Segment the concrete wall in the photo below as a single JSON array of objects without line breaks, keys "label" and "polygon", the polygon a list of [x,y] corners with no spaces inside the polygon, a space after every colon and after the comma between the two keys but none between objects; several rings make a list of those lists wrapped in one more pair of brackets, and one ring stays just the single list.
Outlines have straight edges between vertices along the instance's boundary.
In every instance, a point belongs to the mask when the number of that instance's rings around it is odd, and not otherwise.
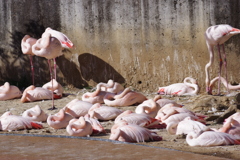
[{"label": "concrete wall", "polygon": [[[205,90],[205,73],[204,69],[209,60],[209,56],[205,42],[204,33],[209,26],[217,24],[229,24],[240,29],[239,15],[240,17],[240,5],[238,0],[233,1],[219,0],[215,1],[203,0],[85,0],[0,0],[0,61],[1,65],[0,78],[2,82],[9,81],[22,87],[25,87],[31,84],[31,76],[29,60],[28,56],[22,54],[20,45],[22,37],[26,34],[39,38],[47,26],[63,32],[72,40],[76,47],[70,50],[65,50],[63,56],[57,58],[58,71],[58,76],[57,80],[64,85],[68,84],[77,87],[83,87],[112,79],[124,84],[146,92],[156,92],[158,87],[168,85],[173,83],[182,82],[185,77],[190,76],[197,79],[203,93]],[[226,48],[228,64],[228,76],[231,83],[240,83],[240,65],[239,61],[240,37],[236,36],[230,39],[226,44]],[[35,79],[38,85],[42,85],[50,79],[46,58],[34,57],[35,75]],[[215,62],[210,71],[211,79],[218,75],[218,57],[216,54],[215,58]]]}]

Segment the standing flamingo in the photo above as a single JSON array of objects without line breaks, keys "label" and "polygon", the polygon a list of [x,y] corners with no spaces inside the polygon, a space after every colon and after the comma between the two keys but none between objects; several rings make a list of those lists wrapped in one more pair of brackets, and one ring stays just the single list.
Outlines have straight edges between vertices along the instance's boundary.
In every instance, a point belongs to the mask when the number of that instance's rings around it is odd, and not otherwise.
[{"label": "standing flamingo", "polygon": [[[58,31],[54,30],[49,27],[47,29],[46,27],[45,33],[50,33],[48,34],[52,35],[50,36],[55,38],[58,39],[61,44],[62,47],[65,48],[72,48],[73,46],[73,44],[68,37],[64,34]],[[59,55],[53,58],[54,62],[54,70],[55,80],[56,78],[56,62],[55,58],[59,56],[61,55]]]},{"label": "standing flamingo", "polygon": [[[49,67],[50,72],[51,80],[53,79],[52,72],[51,62],[50,59],[54,59],[54,66],[55,80],[56,78],[56,67],[55,58],[62,55],[63,54],[62,50],[64,49],[62,48],[68,48],[73,46],[72,42],[62,33],[51,29],[47,28],[45,32],[42,34],[42,38],[39,39],[32,47],[32,52],[36,55],[42,57],[44,57],[48,59]],[[54,104],[53,91],[52,93],[52,108],[50,109],[55,109]],[[52,81],[52,85],[53,87],[53,83]]]},{"label": "standing flamingo", "polygon": [[[206,77],[206,82],[205,80],[206,86],[206,90],[208,94],[212,94],[208,91],[210,91],[209,84],[210,86],[210,80],[208,68],[212,65],[214,58],[214,46],[218,46],[218,50],[220,62],[219,65],[220,66],[219,73],[219,78],[221,75],[222,65],[223,63],[225,67],[226,79],[227,81],[227,73],[226,66],[227,68],[226,54],[224,48],[224,43],[230,38],[234,35],[239,34],[240,32],[240,30],[232,27],[230,25],[224,24],[220,24],[222,25],[217,25],[209,27],[206,31],[205,34],[206,42],[210,56],[210,60],[209,63],[207,63],[205,67]],[[224,62],[222,62],[222,58],[220,50],[220,48],[222,45]],[[220,80],[218,83],[218,96],[220,93]],[[227,83],[228,85],[228,82]]]},{"label": "standing flamingo", "polygon": [[33,62],[32,58],[34,54],[33,54],[32,50],[32,46],[36,43],[37,39],[33,38],[28,35],[25,35],[22,40],[21,43],[21,47],[23,54],[28,54],[30,58],[31,69],[32,73],[32,82],[34,86],[34,69]]}]

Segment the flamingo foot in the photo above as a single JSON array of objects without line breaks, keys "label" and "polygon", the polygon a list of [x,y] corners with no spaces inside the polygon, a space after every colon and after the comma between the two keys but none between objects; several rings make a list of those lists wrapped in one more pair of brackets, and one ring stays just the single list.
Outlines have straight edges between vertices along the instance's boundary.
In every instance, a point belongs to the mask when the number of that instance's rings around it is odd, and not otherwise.
[{"label": "flamingo foot", "polygon": [[54,106],[52,106],[52,107],[47,110],[53,110],[58,109]]},{"label": "flamingo foot", "polygon": [[212,95],[212,89],[210,87],[206,87],[206,90],[208,95]]},{"label": "flamingo foot", "polygon": [[37,129],[42,129],[44,127],[42,125],[37,123],[31,122],[32,128]]}]

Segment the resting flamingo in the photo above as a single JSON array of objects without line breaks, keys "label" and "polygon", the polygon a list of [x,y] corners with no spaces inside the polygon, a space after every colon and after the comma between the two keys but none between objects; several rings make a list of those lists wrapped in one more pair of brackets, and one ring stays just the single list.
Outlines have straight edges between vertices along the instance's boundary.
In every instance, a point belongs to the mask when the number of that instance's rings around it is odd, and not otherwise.
[{"label": "resting flamingo", "polygon": [[120,109],[108,106],[101,105],[100,103],[98,103],[94,104],[89,110],[88,113],[92,119],[93,118],[100,120],[110,120],[115,119],[118,115],[122,113],[122,111]]},{"label": "resting flamingo", "polygon": [[191,146],[212,146],[229,145],[233,145],[237,144],[238,145],[240,144],[239,140],[238,140],[232,135],[226,133],[220,132],[210,131],[206,131],[204,132],[192,132],[188,133],[187,137],[186,138],[187,143]]},{"label": "resting flamingo", "polygon": [[84,119],[85,118],[81,116],[79,119],[74,119],[70,120],[68,126],[67,124],[66,130],[70,136],[78,136],[82,137],[89,136],[91,135],[93,131],[92,126],[89,122]]},{"label": "resting flamingo", "polygon": [[153,100],[157,103],[160,107],[161,108],[167,104],[171,103],[172,104],[175,106],[180,107],[182,107],[182,105],[177,103],[173,100],[167,99],[162,99],[160,95],[156,95]]},{"label": "resting flamingo", "polygon": [[133,112],[129,110],[127,110],[125,111],[116,117],[115,121],[114,122],[115,124],[121,122],[123,120],[130,124],[132,124],[139,125],[139,126],[152,129],[153,128],[157,128],[161,129],[166,127],[161,125],[160,125],[158,120],[153,118],[150,116],[146,114],[142,113],[143,114],[138,114]]},{"label": "resting flamingo", "polygon": [[[227,74],[227,68],[226,54],[224,48],[224,43],[230,38],[234,35],[239,34],[240,32],[240,30],[232,27],[229,25],[225,24],[221,24],[219,25],[215,25],[208,28],[205,33],[206,42],[210,56],[210,61],[206,64],[205,68],[206,76],[205,84],[206,82],[206,92],[209,94],[211,94],[209,86],[210,85],[209,68],[212,64],[214,60],[214,46],[218,46],[218,52],[220,61],[219,66],[220,66],[219,75],[219,79],[221,75],[222,65],[223,62],[225,68],[226,78],[226,80],[228,85]],[[218,83],[218,96],[220,93],[220,80]],[[221,47],[222,47],[223,56],[224,56],[222,61],[221,51],[220,53]],[[227,89],[228,91],[228,86]]]},{"label": "resting flamingo", "polygon": [[23,112],[22,117],[25,117],[33,121],[45,122],[47,120],[48,114],[47,114],[41,109],[39,105],[37,105],[29,109],[27,109],[27,110]]},{"label": "resting flamingo", "polygon": [[43,127],[42,125],[27,118],[20,116],[16,115],[12,115],[10,111],[6,112],[0,117],[0,130],[7,131],[19,130],[24,129],[42,129]]},{"label": "resting flamingo", "polygon": [[128,124],[126,121],[122,120],[122,121],[118,123],[113,125],[111,129],[111,134],[109,138],[109,139],[114,140],[116,140],[126,142],[137,142],[154,141],[161,141],[162,139],[163,138],[156,134],[158,133],[153,132],[146,128],[136,125],[132,124]]},{"label": "resting flamingo", "polygon": [[82,100],[85,101],[89,102],[93,104],[98,103],[104,103],[104,99],[103,101],[104,96],[108,93],[118,94],[120,92],[124,90],[124,87],[118,83],[113,81],[113,80],[110,79],[108,82],[109,83],[105,83],[101,82],[97,84],[96,89],[95,91],[91,93],[89,92],[84,93],[82,96]]},{"label": "resting flamingo", "polygon": [[22,93],[17,86],[11,85],[10,86],[9,82],[5,82],[4,85],[0,86],[0,101],[4,101],[7,100],[21,97]]},{"label": "resting flamingo", "polygon": [[60,99],[63,95],[63,88],[61,84],[59,83],[54,79],[51,80],[51,81],[43,85],[42,88],[46,89],[53,92],[54,94],[55,99],[57,95],[58,96],[59,96]]},{"label": "resting flamingo", "polygon": [[49,115],[47,119],[47,122],[49,126],[55,129],[57,129],[66,128],[69,123],[70,120],[75,118],[69,114],[65,113],[63,109],[60,109],[59,112],[53,115]]},{"label": "resting flamingo", "polygon": [[65,112],[71,115],[76,118],[79,118],[80,116],[84,116],[88,113],[89,109],[94,105],[92,103],[84,101],[78,99],[74,99],[71,101],[63,108]]},{"label": "resting flamingo", "polygon": [[[21,100],[22,103],[27,102],[31,102],[41,100],[52,99],[52,91],[49,90],[41,87],[35,87],[34,85],[30,85],[32,86],[27,87],[24,91],[22,95]],[[56,94],[53,94],[53,98],[58,99],[62,97],[60,93],[60,95]]]},{"label": "resting flamingo", "polygon": [[177,122],[173,121],[169,123],[168,124],[166,128],[166,129],[168,132],[168,133],[173,135],[174,134],[179,135],[183,134],[186,135],[191,132],[193,131],[197,132],[210,130],[211,129],[207,127],[207,126],[200,122],[194,120],[193,121],[191,117],[187,117],[182,120],[183,121]]},{"label": "resting flamingo", "polygon": [[149,100],[146,100],[142,103],[137,106],[135,110],[136,113],[141,114],[143,113],[148,115],[153,118],[155,118],[155,117],[157,114],[160,108],[159,104],[157,103],[152,99],[147,99]]},{"label": "resting flamingo", "polygon": [[97,135],[101,133],[106,133],[105,129],[103,127],[100,122],[96,119],[95,118],[91,118],[89,114],[86,114],[84,117],[85,121],[88,121],[91,125],[93,130],[92,135]]},{"label": "resting flamingo", "polygon": [[193,119],[203,123],[205,123],[205,115],[198,114],[194,113],[191,111],[185,108],[177,107],[170,103],[161,108],[158,112],[156,117],[155,118],[159,120],[159,121],[168,125],[171,122],[179,122],[183,120],[185,118],[189,116],[190,117]]},{"label": "resting flamingo", "polygon": [[22,40],[21,43],[21,47],[23,54],[28,54],[30,58],[31,69],[32,73],[32,83],[34,86],[34,69],[33,62],[32,58],[34,54],[33,54],[32,50],[32,46],[36,43],[37,39],[34,38],[29,36],[30,35],[25,35]]},{"label": "resting flamingo", "polygon": [[106,105],[119,107],[128,106],[139,104],[148,99],[142,94],[138,92],[132,91],[131,89],[127,88],[125,88],[122,92],[116,95],[117,94],[111,93],[107,93],[104,97],[104,102]]},{"label": "resting flamingo", "polygon": [[[192,96],[196,95],[199,91],[199,87],[196,80],[195,79],[190,77],[187,77],[185,78],[183,83],[178,83],[172,84],[168,86],[163,87],[159,87],[158,94],[163,95],[175,95],[179,96],[184,95],[188,95]],[[188,82],[189,80],[190,82],[190,83]]]},{"label": "resting flamingo", "polygon": [[240,139],[240,126],[239,122],[232,117],[228,118],[227,118],[224,123],[222,127],[217,131],[221,132],[228,133],[235,136],[236,138]]}]

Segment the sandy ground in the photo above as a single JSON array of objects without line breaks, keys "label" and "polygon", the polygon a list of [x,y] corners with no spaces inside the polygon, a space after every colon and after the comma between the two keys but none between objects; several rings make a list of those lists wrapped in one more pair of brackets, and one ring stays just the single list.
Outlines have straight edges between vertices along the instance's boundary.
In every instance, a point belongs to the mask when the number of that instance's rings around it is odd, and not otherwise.
[{"label": "sandy ground", "polygon": [[[208,116],[207,120],[207,124],[212,128],[220,128],[224,119],[238,110],[237,100],[238,91],[233,91],[227,96],[214,96],[205,94],[201,94],[192,97],[188,96],[183,97],[179,97],[161,96],[164,98],[172,99],[181,104],[185,107],[195,112],[204,114]],[[239,153],[240,146],[236,145],[227,146],[205,147],[191,147],[187,144],[184,136],[169,135],[165,129],[154,129],[158,134],[163,137],[163,140],[158,142],[146,142],[142,144],[173,149],[190,152],[221,157],[233,159],[240,159],[240,151]],[[38,105],[48,114],[54,114],[64,107],[67,103],[76,98],[81,99],[81,95],[86,92],[91,90],[72,88],[64,87],[64,92],[65,94],[63,98],[54,101],[56,110],[48,110],[51,106],[52,102],[51,100],[47,100],[28,103],[21,103],[19,99],[4,101],[0,101],[0,115],[7,111],[11,111],[11,113],[17,115],[21,115],[25,110]],[[8,132],[6,131],[1,131],[0,133],[6,133],[35,134],[58,135],[68,135],[65,129],[60,129],[56,130],[49,127],[47,123],[43,123],[44,128],[39,130],[25,130]],[[109,138],[111,126],[113,125],[113,121],[100,122],[108,133],[100,135],[94,137],[107,139]],[[128,109],[134,111],[137,106],[129,106],[125,107],[117,107],[123,111]],[[142,93],[149,98],[153,98],[156,94],[148,94]]]}]

